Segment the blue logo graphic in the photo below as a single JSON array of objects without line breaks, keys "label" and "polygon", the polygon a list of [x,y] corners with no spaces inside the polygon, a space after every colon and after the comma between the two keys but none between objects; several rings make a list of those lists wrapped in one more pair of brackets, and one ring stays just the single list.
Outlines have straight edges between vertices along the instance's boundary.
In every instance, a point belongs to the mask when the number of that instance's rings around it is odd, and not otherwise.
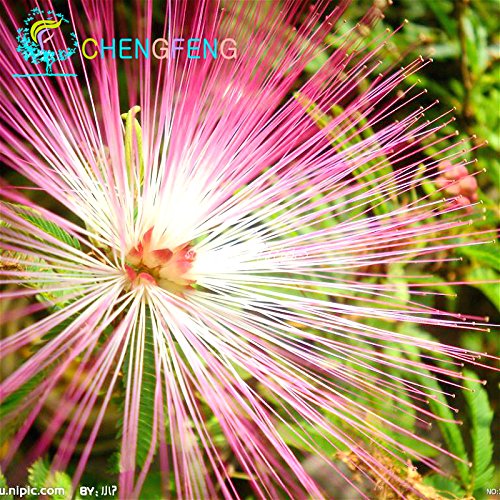
[{"label": "blue logo graphic", "polygon": [[[72,40],[71,45],[56,49],[57,44],[64,44],[64,36],[61,29],[64,24],[69,24],[69,22],[63,15],[50,10],[45,11],[35,7],[24,20],[25,27],[17,29],[18,34],[16,38],[18,42],[17,51],[20,52],[25,60],[35,65],[42,63],[45,67],[45,72],[25,74],[14,74],[13,77],[38,77],[42,76],[53,77],[57,76],[64,77],[74,77],[78,75],[71,73],[53,73],[52,65],[57,61],[64,61],[68,59],[76,53],[78,49],[78,41],[75,33],[71,32],[69,36]],[[57,41],[51,40],[57,35]]]}]

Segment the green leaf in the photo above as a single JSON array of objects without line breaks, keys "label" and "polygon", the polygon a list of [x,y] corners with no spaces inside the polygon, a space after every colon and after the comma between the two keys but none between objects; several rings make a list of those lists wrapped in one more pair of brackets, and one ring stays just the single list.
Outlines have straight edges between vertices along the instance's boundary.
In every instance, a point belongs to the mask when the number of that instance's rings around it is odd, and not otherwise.
[{"label": "green leaf", "polygon": [[5,398],[0,405],[0,419],[4,419],[5,417],[16,409],[18,405],[22,403],[27,396],[36,388],[43,379],[46,373],[41,372],[29,380],[18,389]]},{"label": "green leaf", "polygon": [[[73,498],[72,489],[72,481],[69,475],[65,473],[60,471],[55,472],[50,474],[46,482],[46,488],[57,488],[62,489],[62,493],[56,493],[50,496],[54,500],[70,500]],[[76,498],[79,498],[78,494]]]},{"label": "green leaf", "polygon": [[[464,391],[464,395],[466,399],[472,428],[471,435],[473,447],[473,465],[471,473],[472,479],[472,485],[471,490],[476,498],[487,487],[493,483],[494,467],[492,463],[493,455],[493,442],[491,432],[491,426],[493,419],[493,413],[488,400],[488,396],[484,388],[476,382],[465,380],[464,385],[469,391]],[[466,371],[465,375],[470,378],[479,379],[472,371]]]},{"label": "green leaf", "polygon": [[[139,411],[137,441],[136,462],[137,467],[141,468],[144,464],[153,440],[153,432],[154,412],[155,402],[154,398],[156,387],[156,377],[155,364],[154,343],[151,319],[149,309],[146,314],[143,360],[143,367],[139,406]],[[130,366],[131,349],[135,349],[136,346],[130,345],[123,366],[123,383],[126,384]],[[118,437],[121,437],[122,431],[123,421],[120,420]]]},{"label": "green leaf", "polygon": [[[22,411],[18,411],[19,406],[23,403],[30,394],[43,380],[45,376],[45,372],[40,372],[3,400],[0,404],[0,421],[2,421],[2,432],[0,432],[0,445],[6,442],[10,437],[14,435],[23,423],[29,408],[27,408]],[[7,417],[12,417],[7,421],[3,421]]]},{"label": "green leaf", "polygon": [[457,31],[456,22],[453,17],[451,12],[452,8],[452,4],[441,0],[437,1],[433,0],[425,0],[425,3],[435,16],[446,32],[450,38],[455,39],[457,35]]},{"label": "green leaf", "polygon": [[[455,420],[455,414],[445,405],[446,401],[445,397],[442,393],[438,383],[435,379],[426,378],[422,377],[421,383],[426,383],[428,387],[436,389],[436,399],[429,398],[429,404],[432,411],[439,417],[449,422],[438,420],[437,424],[447,444],[449,450],[458,457],[467,462],[469,461],[459,424],[448,421]],[[470,470],[468,464],[457,460],[454,463],[463,484],[467,484],[469,481]]]},{"label": "green leaf", "polygon": [[79,241],[53,222],[46,219],[39,213],[29,207],[21,205],[8,204],[17,214],[25,220],[30,222],[35,226],[47,234],[80,251],[81,247]]},{"label": "green leaf", "polygon": [[[140,498],[150,500],[162,500],[166,497],[162,493],[162,486],[165,481],[164,473],[162,472],[151,470],[146,477],[146,479],[141,491]],[[175,495],[176,487],[175,482],[172,473],[169,478],[169,485],[168,489],[173,498],[178,497]]]},{"label": "green leaf", "polygon": [[493,303],[496,308],[500,311],[500,273],[497,272],[490,268],[477,267],[469,271],[466,276],[467,282],[472,286],[482,291],[487,298]]},{"label": "green leaf", "polygon": [[[455,460],[454,464],[459,474],[462,484],[468,485],[470,479],[469,460],[464,441],[458,423],[454,423],[455,415],[447,405],[446,399],[438,382],[428,370],[421,370],[417,377],[419,383],[431,389],[433,397],[429,397],[429,405],[433,413],[438,417],[437,424],[446,442],[448,450],[463,461]],[[410,358],[416,361],[419,361],[419,349],[408,344],[406,349],[414,354],[410,354]]]},{"label": "green leaf", "polygon": [[317,453],[318,448],[327,456],[332,457],[339,451],[348,451],[348,446],[339,441],[325,431],[321,432],[312,424],[302,423],[300,427],[297,424],[292,426],[287,424],[282,423],[278,425],[277,430],[280,436],[284,441],[288,445],[308,453]]},{"label": "green leaf", "polygon": [[[0,488],[4,488],[7,489],[8,487],[7,481],[6,480],[0,468]],[[13,500],[13,496],[9,494],[6,494],[2,496],[2,499],[5,500]]]},{"label": "green leaf", "polygon": [[[60,488],[64,492],[51,494],[49,497],[53,500],[71,500],[73,497],[72,481],[68,474],[60,471],[51,472],[48,462],[44,459],[40,457],[28,470],[28,484],[33,488]],[[74,500],[77,500],[81,497],[77,494]],[[32,498],[40,498],[37,496],[32,496]]]},{"label": "green leaf", "polygon": [[500,272],[500,254],[498,250],[498,245],[488,245],[476,245],[465,247],[460,247],[456,249],[458,253],[478,262],[478,263],[494,269]]},{"label": "green leaf", "polygon": [[424,484],[431,486],[440,494],[445,498],[456,499],[465,497],[465,491],[456,480],[448,477],[444,477],[438,474],[431,474],[424,477]]},{"label": "green leaf", "polygon": [[45,487],[45,484],[48,477],[50,468],[48,463],[42,458],[37,459],[28,470],[28,483],[31,487],[36,488],[40,488]]},{"label": "green leaf", "polygon": [[[432,480],[427,478],[426,483],[431,485],[438,490],[447,491],[457,496],[462,496],[466,489],[468,493],[479,499],[487,486],[493,482],[494,468],[492,464],[493,452],[493,442],[490,428],[493,418],[493,412],[489,404],[486,391],[474,380],[478,380],[477,376],[471,371],[465,371],[464,375],[472,380],[464,380],[464,389],[463,393],[467,403],[472,428],[471,435],[473,450],[472,469],[465,463],[457,461],[454,462],[460,477],[461,486],[450,478],[436,479],[440,476],[434,475]],[[438,420],[437,424],[446,442],[448,449],[455,455],[468,462],[469,460],[463,437],[458,424]],[[418,377],[421,384],[436,390],[437,398],[428,400],[431,409],[438,417],[452,421],[455,417],[452,411],[442,403],[446,403],[446,398],[441,393],[439,384],[435,379],[425,377],[426,372],[422,372]],[[410,356],[417,361],[417,349],[412,349],[415,354]]]}]

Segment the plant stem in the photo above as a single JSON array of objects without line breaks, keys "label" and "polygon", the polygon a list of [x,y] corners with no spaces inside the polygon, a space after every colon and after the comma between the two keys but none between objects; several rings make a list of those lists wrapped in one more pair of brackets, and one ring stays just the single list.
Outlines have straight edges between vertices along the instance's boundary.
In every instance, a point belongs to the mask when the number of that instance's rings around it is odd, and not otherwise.
[{"label": "plant stem", "polygon": [[464,89],[464,96],[462,110],[462,116],[466,129],[469,134],[472,134],[472,130],[471,126],[474,119],[474,112],[471,103],[471,94],[473,86],[473,76],[470,71],[467,52],[467,37],[465,25],[466,12],[470,2],[470,0],[457,0],[458,34],[460,46],[460,66]]}]

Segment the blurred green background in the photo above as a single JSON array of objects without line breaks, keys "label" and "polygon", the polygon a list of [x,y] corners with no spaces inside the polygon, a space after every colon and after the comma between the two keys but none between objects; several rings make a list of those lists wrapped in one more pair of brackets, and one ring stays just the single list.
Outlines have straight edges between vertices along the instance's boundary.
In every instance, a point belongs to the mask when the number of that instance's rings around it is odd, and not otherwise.
[{"label": "blurred green background", "polygon": [[[372,29],[379,34],[387,27],[396,28],[406,19],[410,22],[393,37],[383,53],[384,65],[402,60],[411,61],[420,55],[433,59],[433,63],[426,66],[407,81],[429,91],[419,102],[424,107],[437,98],[440,102],[427,113],[430,119],[455,107],[457,120],[443,132],[460,131],[459,139],[466,138],[464,149],[478,148],[467,154],[469,160],[476,158],[478,162],[469,167],[469,173],[482,171],[477,177],[479,198],[484,203],[485,215],[483,222],[476,222],[483,230],[498,230],[500,218],[499,192],[500,180],[500,0],[375,0],[375,4],[383,11],[385,18]],[[500,325],[500,251],[497,243],[455,252],[464,259],[459,264],[451,263],[436,272],[445,279],[469,282],[468,286],[453,286],[456,299],[447,301],[446,308],[464,313],[489,316],[493,325]],[[494,446],[493,460],[495,472],[488,485],[499,488],[500,482],[500,454],[498,444],[500,440],[500,378],[497,372],[477,368],[476,373],[487,382],[485,386],[494,414],[491,428]],[[490,333],[466,331],[445,331],[433,332],[435,338],[467,348],[496,355],[500,355],[499,328],[493,326]],[[464,398],[458,395],[455,403],[464,419],[463,434],[465,446],[470,456],[474,455],[472,440],[471,413]],[[353,2],[345,19],[359,19],[373,2],[362,0]],[[457,488],[454,493],[443,496],[462,498],[472,493],[476,498],[490,497],[483,488],[468,493]],[[443,489],[450,490],[450,483],[443,482]],[[480,280],[496,282],[485,284],[473,283]]]},{"label": "blurred green background", "polygon": [[[456,128],[460,133],[459,138],[466,138],[464,149],[478,148],[467,154],[469,160],[476,158],[478,162],[469,167],[469,173],[482,171],[477,177],[479,198],[484,203],[485,215],[483,222],[476,222],[483,230],[498,230],[500,218],[499,192],[500,180],[500,2],[495,0],[375,0],[376,4],[386,16],[372,30],[381,34],[386,27],[397,28],[406,19],[410,22],[392,38],[382,55],[384,64],[413,60],[420,55],[433,59],[433,63],[426,66],[407,81],[429,91],[419,102],[424,107],[437,98],[440,102],[427,113],[430,120],[454,107],[457,121],[442,131],[452,133]],[[455,252],[464,259],[459,263],[450,263],[436,272],[445,279],[469,282],[468,286],[453,286],[456,299],[447,301],[446,308],[464,313],[489,316],[493,325],[500,325],[500,251],[497,243]],[[500,485],[500,457],[498,444],[500,440],[500,421],[498,415],[500,408],[500,378],[497,372],[477,368],[476,373],[487,382],[485,386],[494,414],[492,424],[494,475],[488,482],[492,488]],[[435,338],[467,348],[496,355],[500,355],[499,328],[493,326],[490,333],[466,331],[443,331],[433,332]],[[455,403],[465,424],[461,430],[469,456],[473,456],[471,413],[464,398],[458,395]],[[359,19],[373,2],[361,0],[353,2],[345,19]],[[443,496],[459,498],[472,494],[477,498],[494,497],[488,495],[483,487],[471,493],[457,487],[454,492]],[[451,490],[450,483],[442,483],[443,490]],[[485,284],[473,283],[480,280],[496,282]],[[461,475],[454,470],[455,477]]]}]

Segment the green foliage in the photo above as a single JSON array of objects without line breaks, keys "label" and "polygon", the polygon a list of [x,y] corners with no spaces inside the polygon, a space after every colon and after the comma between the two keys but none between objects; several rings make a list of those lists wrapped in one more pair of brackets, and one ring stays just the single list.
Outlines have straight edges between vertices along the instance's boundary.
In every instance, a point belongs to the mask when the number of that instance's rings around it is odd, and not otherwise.
[{"label": "green foliage", "polygon": [[[81,497],[79,495],[73,496],[72,482],[69,475],[60,471],[51,471],[48,463],[43,458],[39,458],[28,470],[28,483],[31,487],[39,489],[42,488],[62,488],[64,492],[63,494],[56,493],[48,497],[54,500],[70,500],[74,498],[77,500]],[[34,499],[39,497],[31,496]]]},{"label": "green foliage", "polygon": [[[465,381],[465,386],[469,391],[465,390],[464,395],[466,399],[471,423],[471,434],[473,450],[473,465],[471,473],[471,484],[468,491],[478,500],[484,493],[485,488],[493,484],[494,466],[492,463],[493,455],[493,443],[491,431],[491,426],[493,419],[493,412],[490,406],[487,393],[477,382]],[[479,379],[472,371],[467,370],[465,373],[467,377],[474,379]]]},{"label": "green foliage", "polygon": [[[140,468],[143,466],[151,446],[153,438],[153,429],[156,385],[157,381],[155,369],[155,363],[154,342],[151,318],[148,310],[146,316],[144,344],[143,359],[143,367],[139,407],[136,460],[136,465]],[[131,349],[135,349],[138,347],[131,344],[126,355],[123,366],[123,375],[124,391],[131,364],[130,366],[131,354]],[[118,437],[120,438],[122,434],[123,421],[120,419]],[[134,362],[135,356],[132,356],[132,362]],[[121,405],[123,408],[123,401]]]},{"label": "green foliage", "polygon": [[56,224],[55,223],[44,218],[41,214],[27,206],[9,204],[10,207],[13,208],[18,215],[35,226],[40,229],[48,235],[53,237],[66,244],[76,249],[81,250],[80,244],[78,240]]},{"label": "green foliage", "polygon": [[[49,238],[54,238],[76,250],[81,251],[80,241],[53,222],[46,219],[38,212],[26,206],[6,203],[19,216],[44,232],[48,238],[36,237],[37,240],[50,243],[52,245],[56,244]],[[37,273],[45,273],[49,276],[57,283],[57,275],[68,271],[54,270],[51,266],[48,261],[43,258],[35,258],[21,252],[7,252],[9,257],[23,261],[21,267],[27,271]],[[61,298],[71,293],[66,290],[56,290],[54,291],[43,291],[36,296],[38,301],[45,302],[51,302],[60,308],[68,303]],[[26,280],[26,285],[36,288],[42,287],[37,279]],[[79,273],[76,269],[70,273]]]},{"label": "green foliage", "polygon": [[137,444],[137,463],[141,468],[144,463],[151,445],[153,437],[153,428],[155,400],[155,392],[157,380],[155,369],[155,360],[153,335],[150,320],[147,321],[146,335],[144,343],[144,355],[143,359],[144,363],[143,367],[140,404],[139,411],[138,439]]},{"label": "green foliage", "polygon": [[49,474],[50,469],[49,465],[44,459],[40,458],[29,468],[28,473],[28,481],[29,485],[33,487],[38,488],[44,487]]},{"label": "green foliage", "polygon": [[[8,485],[6,480],[0,468],[0,488],[8,488]],[[13,500],[13,496],[8,494],[4,495],[2,497],[3,500]]]},{"label": "green foliage", "polygon": [[[7,397],[0,403],[0,419],[3,419],[18,407],[33,390],[37,387],[44,377],[44,373],[40,373],[34,377],[24,384],[18,389],[12,393]],[[4,437],[2,432],[2,434],[2,440]]]},{"label": "green foliage", "polygon": [[[40,372],[3,400],[0,404],[0,421],[4,422],[2,426],[2,432],[0,432],[0,445],[6,442],[20,427],[22,425],[30,407],[24,409],[20,412],[19,408],[26,400],[26,399],[37,386],[43,381],[45,374],[44,372]],[[11,417],[7,420],[5,417]]]},{"label": "green foliage", "polygon": [[430,474],[424,477],[424,483],[431,486],[445,498],[457,499],[458,498],[463,498],[465,493],[462,487],[458,481],[450,477],[445,477],[438,474]]},{"label": "green foliage", "polygon": [[332,457],[339,451],[348,451],[348,447],[339,441],[326,434],[316,427],[306,423],[301,424],[301,426],[295,425],[287,425],[281,422],[277,429],[280,436],[284,441],[288,445],[299,450],[309,453],[316,453],[316,450],[320,450],[325,456]]},{"label": "green foliage", "polygon": [[[156,471],[151,471],[148,475],[143,487],[141,491],[141,498],[152,500],[161,500],[166,497],[161,493],[162,491],[162,483],[165,479],[160,472]],[[172,477],[169,491],[175,491],[175,485]]]},{"label": "green foliage", "polygon": [[457,249],[457,252],[468,257],[472,260],[478,263],[496,270],[500,272],[500,256],[499,249],[497,245],[482,245],[478,246],[476,245],[474,246],[464,247]]},{"label": "green foliage", "polygon": [[447,405],[448,404],[445,397],[441,392],[440,386],[434,378],[421,376],[421,383],[434,390],[434,398],[429,398],[429,404],[431,409],[438,418],[437,424],[446,442],[448,450],[460,459],[453,462],[459,474],[460,478],[462,484],[468,484],[470,479],[469,459],[460,427],[455,421],[457,416]]},{"label": "green foliage", "polygon": [[492,302],[498,311],[500,311],[500,273],[490,268],[477,267],[468,271],[466,275],[468,282],[474,287],[482,291],[485,296]]},{"label": "green foliage", "polygon": [[[467,494],[472,495],[476,498],[483,498],[485,487],[492,483],[494,468],[492,463],[493,457],[493,444],[491,430],[493,412],[490,406],[487,393],[478,382],[478,377],[470,370],[465,370],[464,375],[471,380],[465,380],[462,393],[465,399],[470,422],[470,435],[472,443],[472,454],[468,453],[464,435],[459,424],[452,421],[458,417],[447,407],[448,402],[442,393],[438,382],[432,377],[430,373],[422,370],[418,378],[421,384],[436,392],[429,393],[434,396],[429,399],[430,408],[439,419],[437,423],[447,445],[447,449],[460,459],[453,461],[458,473],[458,478],[443,477],[436,474],[432,474],[426,477],[426,483],[432,486],[437,490],[460,496]],[[417,350],[413,349],[413,359],[418,360]],[[469,464],[469,456],[472,456],[472,460]]]},{"label": "green foliage", "polygon": [[466,280],[472,286],[482,291],[485,296],[489,299],[498,311],[500,311],[500,256],[497,243],[487,245],[464,247],[456,250],[458,254],[466,256],[470,261],[470,265],[465,274]]},{"label": "green foliage", "polygon": [[[484,493],[485,485],[492,483],[493,464],[491,425],[493,416],[486,391],[478,381],[478,377],[471,370],[465,370],[464,374],[467,379],[473,379],[463,381],[464,388],[461,392],[466,406],[459,414],[455,414],[448,406],[450,403],[442,393],[442,389],[439,383],[428,370],[420,369],[416,377],[416,381],[429,388],[429,405],[434,414],[438,417],[437,424],[446,444],[445,448],[460,459],[452,461],[458,475],[445,477],[433,473],[425,476],[425,483],[440,491],[447,499],[472,495],[479,499]],[[432,340],[432,336],[419,328],[411,325],[406,325],[403,332],[423,339]],[[415,361],[419,361],[420,353],[417,348],[408,348],[411,353],[410,358]],[[447,358],[442,356],[438,364],[445,362]],[[453,406],[457,405],[459,398],[453,400]],[[459,419],[464,419],[463,426]]]}]

